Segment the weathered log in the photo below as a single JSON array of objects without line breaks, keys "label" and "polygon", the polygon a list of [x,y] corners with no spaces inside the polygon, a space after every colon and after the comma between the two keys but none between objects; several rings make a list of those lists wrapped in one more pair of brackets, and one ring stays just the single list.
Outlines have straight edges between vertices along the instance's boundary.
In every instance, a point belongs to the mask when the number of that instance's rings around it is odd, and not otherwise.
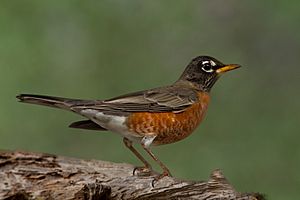
[{"label": "weathered log", "polygon": [[218,199],[259,200],[264,199],[263,196],[257,193],[240,193],[235,190],[224,177],[220,170],[213,171],[208,181],[185,181],[174,178],[166,177],[158,181],[153,188],[151,185],[152,181],[156,174],[145,176],[138,176],[132,174],[134,166],[127,164],[122,164],[93,160],[84,160],[39,153],[23,152],[17,151],[13,152],[5,151],[0,151],[0,199],[62,199],[66,200],[81,199],[178,199],[198,199],[202,200],[206,199],[213,200]]}]

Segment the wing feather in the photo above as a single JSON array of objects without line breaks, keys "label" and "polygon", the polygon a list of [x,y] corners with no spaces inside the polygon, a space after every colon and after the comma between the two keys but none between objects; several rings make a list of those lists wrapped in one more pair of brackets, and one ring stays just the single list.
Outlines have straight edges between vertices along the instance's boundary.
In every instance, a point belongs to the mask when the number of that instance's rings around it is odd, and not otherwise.
[{"label": "wing feather", "polygon": [[72,108],[75,109],[91,109],[98,110],[105,113],[110,114],[119,114],[123,115],[127,113],[134,112],[181,112],[194,103],[198,101],[198,96],[196,91],[190,88],[178,87],[176,89],[172,86],[168,86],[170,87],[157,88],[150,90],[142,91],[120,96],[115,98],[102,101],[97,101],[92,104],[87,105],[77,105]]}]

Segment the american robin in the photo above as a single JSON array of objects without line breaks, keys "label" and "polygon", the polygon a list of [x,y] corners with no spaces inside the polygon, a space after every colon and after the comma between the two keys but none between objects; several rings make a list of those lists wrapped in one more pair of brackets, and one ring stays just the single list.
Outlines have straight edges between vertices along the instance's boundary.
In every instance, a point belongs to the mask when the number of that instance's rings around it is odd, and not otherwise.
[{"label": "american robin", "polygon": [[190,62],[178,80],[171,85],[127,94],[106,100],[85,100],[56,97],[40,95],[24,94],[17,95],[17,98],[22,102],[43,105],[68,110],[76,113],[88,118],[88,120],[78,121],[69,125],[74,128],[116,132],[122,136],[125,145],[146,165],[138,169],[151,171],[151,166],[133,146],[133,142],[141,144],[143,148],[162,168],[163,172],[157,179],[167,176],[171,176],[169,169],[154,155],[150,149],[151,145],[162,145],[176,142],[183,139],[191,134],[203,119],[207,109],[210,99],[209,92],[222,73],[241,67],[236,64],[224,64],[212,57],[208,56],[198,56]]}]

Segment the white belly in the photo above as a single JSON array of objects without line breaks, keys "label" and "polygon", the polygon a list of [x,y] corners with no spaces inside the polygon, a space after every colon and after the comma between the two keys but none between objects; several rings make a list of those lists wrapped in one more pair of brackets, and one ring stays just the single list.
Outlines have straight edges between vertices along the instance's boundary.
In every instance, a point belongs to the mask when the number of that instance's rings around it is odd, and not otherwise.
[{"label": "white belly", "polygon": [[108,115],[93,109],[86,109],[81,111],[82,115],[88,118],[102,127],[113,132],[114,132],[118,133],[132,141],[136,142],[140,142],[143,137],[143,136],[137,134],[129,131],[127,126],[126,125],[126,117],[122,116]]}]

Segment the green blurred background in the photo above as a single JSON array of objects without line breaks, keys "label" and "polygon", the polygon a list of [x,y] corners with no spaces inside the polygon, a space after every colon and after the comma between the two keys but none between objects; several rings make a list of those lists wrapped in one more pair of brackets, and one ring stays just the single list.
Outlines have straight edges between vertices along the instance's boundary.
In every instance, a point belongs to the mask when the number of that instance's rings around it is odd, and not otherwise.
[{"label": "green blurred background", "polygon": [[300,48],[300,2],[295,0],[287,1],[242,1],[238,0],[186,1],[140,1],[136,0],[72,1],[40,1],[36,0],[18,1],[2,0],[0,4],[0,111],[0,149],[15,149],[49,153],[88,159],[98,159],[116,162],[127,162],[139,165],[139,161],[123,146],[121,138],[116,134],[69,129],[67,124],[82,118],[71,113],[48,108],[17,103],[15,95],[19,93],[35,93],[87,99],[103,99],[138,90],[170,84],[177,79],[191,58],[200,55],[211,55],[227,63],[240,63],[243,68],[225,75],[218,82],[212,90],[212,100],[206,118],[200,127],[188,138],[178,143],[154,148],[154,151],[171,170],[176,177],[195,180],[206,180],[213,169],[220,168],[238,191],[254,191],[265,193],[269,199],[299,199],[300,177],[300,123],[299,88],[300,68],[299,64]]}]

